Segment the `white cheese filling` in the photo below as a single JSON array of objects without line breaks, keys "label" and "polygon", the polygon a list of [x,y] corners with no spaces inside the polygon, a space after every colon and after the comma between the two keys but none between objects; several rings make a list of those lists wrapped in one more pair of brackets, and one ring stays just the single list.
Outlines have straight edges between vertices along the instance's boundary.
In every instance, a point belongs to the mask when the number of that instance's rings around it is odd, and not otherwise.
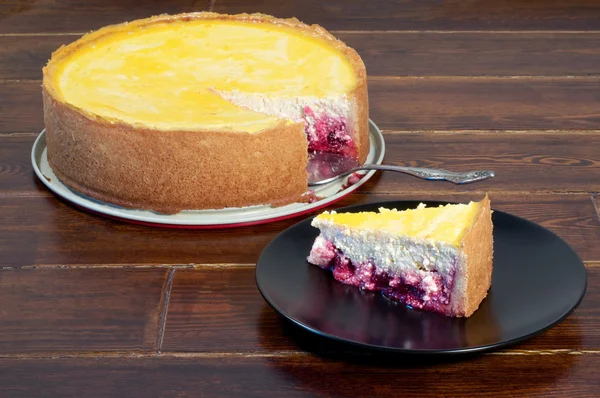
[{"label": "white cheese filling", "polygon": [[[288,119],[298,123],[303,122],[307,123],[306,132],[310,134],[315,132],[315,121],[321,116],[326,115],[332,118],[339,118],[345,120],[350,121],[351,108],[350,103],[346,95],[337,95],[319,98],[310,96],[292,97],[272,97],[258,93],[247,93],[234,90],[232,91],[215,91],[225,99],[238,106],[249,110],[271,116],[275,116]],[[305,108],[308,107],[315,115],[305,114]]]},{"label": "white cheese filling", "polygon": [[377,266],[379,272],[385,272],[391,275],[400,275],[410,271],[436,271],[442,275],[452,274],[455,270],[456,264],[459,254],[458,248],[448,243],[395,235],[377,230],[369,230],[353,231],[347,227],[336,225],[326,220],[314,220],[313,225],[321,230],[322,237],[330,242],[355,264],[371,261]]}]

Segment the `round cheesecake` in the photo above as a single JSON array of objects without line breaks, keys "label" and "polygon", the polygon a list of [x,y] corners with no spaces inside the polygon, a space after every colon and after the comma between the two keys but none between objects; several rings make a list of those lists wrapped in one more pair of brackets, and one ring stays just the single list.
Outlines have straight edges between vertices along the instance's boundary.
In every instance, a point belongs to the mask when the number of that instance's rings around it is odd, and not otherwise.
[{"label": "round cheesecake", "polygon": [[217,209],[258,205],[280,205],[307,200],[307,153],[312,152],[330,152],[354,158],[363,164],[369,150],[366,69],[357,53],[319,26],[308,26],[295,19],[281,19],[259,14],[224,15],[210,12],[159,16],[103,28],[57,50],[43,70],[43,101],[49,164],[59,179],[74,190],[111,204],[166,213],[200,209]]}]

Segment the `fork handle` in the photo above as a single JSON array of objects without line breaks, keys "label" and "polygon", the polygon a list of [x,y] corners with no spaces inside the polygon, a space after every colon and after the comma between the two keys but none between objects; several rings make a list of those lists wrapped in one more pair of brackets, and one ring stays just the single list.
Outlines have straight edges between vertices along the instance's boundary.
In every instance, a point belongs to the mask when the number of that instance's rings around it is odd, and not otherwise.
[{"label": "fork handle", "polygon": [[354,171],[359,170],[379,170],[400,172],[428,180],[444,180],[452,182],[456,184],[465,184],[484,180],[495,176],[494,172],[490,170],[480,170],[465,172],[456,172],[440,169],[436,169],[416,167],[411,167],[388,165],[366,164],[354,168]]}]

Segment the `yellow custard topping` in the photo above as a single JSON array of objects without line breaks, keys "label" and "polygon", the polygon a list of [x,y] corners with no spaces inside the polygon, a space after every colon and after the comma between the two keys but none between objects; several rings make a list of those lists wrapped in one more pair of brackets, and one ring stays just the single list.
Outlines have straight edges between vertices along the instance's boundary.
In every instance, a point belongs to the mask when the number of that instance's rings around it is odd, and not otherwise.
[{"label": "yellow custard topping", "polygon": [[109,120],[169,130],[207,130],[212,129],[255,132],[277,123],[281,119],[241,108],[225,100],[214,91],[254,93],[275,97],[321,96],[348,93],[357,84],[354,70],[347,57],[324,39],[306,34],[301,30],[269,23],[205,18],[193,20],[144,20],[103,28],[58,51],[45,69],[49,75],[53,93],[69,104],[86,112]]},{"label": "yellow custard topping", "polygon": [[322,220],[329,220],[336,224],[348,226],[353,229],[368,230],[377,230],[395,234],[449,243],[456,246],[460,244],[461,240],[476,216],[481,206],[481,202],[471,202],[467,204],[453,204],[437,207],[426,207],[422,204],[415,209],[400,211],[393,209],[380,208],[379,213],[373,212],[343,213],[323,213],[315,218]]}]

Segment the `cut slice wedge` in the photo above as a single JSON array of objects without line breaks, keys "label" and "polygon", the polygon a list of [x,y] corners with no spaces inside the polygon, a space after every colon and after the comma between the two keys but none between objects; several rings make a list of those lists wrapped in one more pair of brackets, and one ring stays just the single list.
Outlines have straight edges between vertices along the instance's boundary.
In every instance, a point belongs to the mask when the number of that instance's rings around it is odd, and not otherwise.
[{"label": "cut slice wedge", "polygon": [[489,197],[486,196],[482,201],[433,207],[427,207],[422,204],[415,209],[403,211],[381,208],[376,212],[346,213],[326,212],[316,217],[311,224],[321,230],[313,245],[307,261],[326,269],[331,269],[336,280],[365,290],[378,291],[411,307],[440,313],[448,316],[465,317],[472,315],[486,296],[491,284],[493,248],[492,223]]}]

